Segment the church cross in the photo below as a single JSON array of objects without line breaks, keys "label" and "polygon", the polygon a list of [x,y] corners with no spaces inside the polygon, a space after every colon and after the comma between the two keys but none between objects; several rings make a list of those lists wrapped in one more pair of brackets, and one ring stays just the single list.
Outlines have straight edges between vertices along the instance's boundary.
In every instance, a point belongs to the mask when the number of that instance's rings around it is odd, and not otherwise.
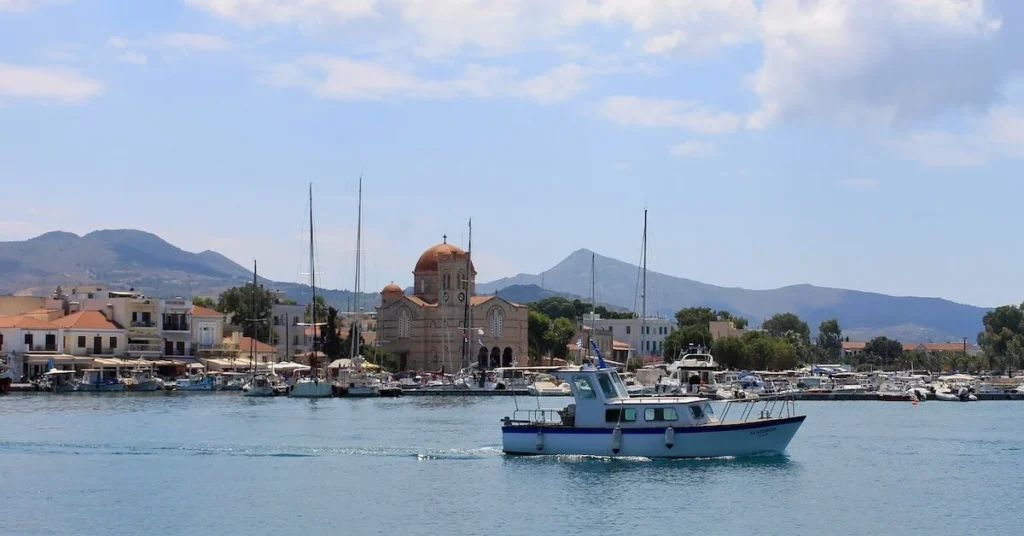
[{"label": "church cross", "polygon": [[445,235],[444,233],[443,238],[444,243],[446,243],[447,237],[446,233]]}]

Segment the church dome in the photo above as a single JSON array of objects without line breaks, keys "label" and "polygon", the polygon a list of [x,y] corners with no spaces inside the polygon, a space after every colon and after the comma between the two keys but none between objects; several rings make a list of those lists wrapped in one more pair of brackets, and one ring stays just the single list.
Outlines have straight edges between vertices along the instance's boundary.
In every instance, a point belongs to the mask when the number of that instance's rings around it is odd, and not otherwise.
[{"label": "church dome", "polygon": [[[460,248],[445,242],[428,248],[419,258],[414,269],[414,273],[431,272],[438,272],[438,261],[447,258],[453,258],[457,260],[465,260],[468,254]],[[475,267],[470,263],[472,269],[475,273]]]},{"label": "church dome", "polygon": [[396,294],[403,295],[404,291],[401,287],[393,283],[390,283],[383,288],[381,292],[382,295],[392,294]]}]

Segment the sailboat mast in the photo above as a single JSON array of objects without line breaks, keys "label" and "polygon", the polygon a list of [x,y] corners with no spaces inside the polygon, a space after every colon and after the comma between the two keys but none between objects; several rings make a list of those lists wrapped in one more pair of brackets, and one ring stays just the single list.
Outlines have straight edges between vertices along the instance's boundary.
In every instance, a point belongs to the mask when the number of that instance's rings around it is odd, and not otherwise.
[{"label": "sailboat mast", "polygon": [[253,282],[252,303],[251,312],[253,316],[252,321],[253,330],[252,337],[250,344],[250,372],[255,372],[255,354],[254,356],[255,343],[258,339],[257,337],[258,329],[257,325],[258,319],[256,312],[257,308],[257,267],[256,260],[254,258]]},{"label": "sailboat mast", "polygon": [[[471,294],[470,282],[472,278],[472,264],[470,259],[472,251],[472,220],[470,217],[469,222],[468,245],[466,259],[465,290],[463,331],[464,341],[462,351],[461,368],[465,368],[469,366],[468,354],[471,338],[471,316],[470,312]],[[462,282],[460,282],[460,291],[462,286]]]},{"label": "sailboat mast", "polygon": [[315,264],[314,243],[314,226],[313,209],[312,186],[310,182],[309,189],[309,239],[310,251],[309,255],[310,261],[310,273],[311,299],[310,305],[311,315],[311,322],[313,334],[312,345],[312,360],[317,359],[318,342],[316,308]]},{"label": "sailboat mast", "polygon": [[[591,272],[591,326],[588,346],[595,335],[596,315],[595,311],[596,307],[596,254],[592,253]],[[587,349],[588,353],[593,350],[589,348]]]},{"label": "sailboat mast", "polygon": [[358,298],[360,279],[360,263],[361,241],[361,217],[362,175],[359,179],[357,222],[357,232],[355,262],[356,262],[354,288],[353,294],[354,310],[356,316],[352,328],[352,334],[350,342],[350,358],[355,358],[359,345],[358,343],[360,335],[361,313],[359,310]]},{"label": "sailboat mast", "polygon": [[647,256],[647,208],[644,211],[644,222],[642,244],[642,312],[641,335],[641,349],[645,352],[643,355],[646,359],[646,349],[644,349],[646,330],[646,294]]}]

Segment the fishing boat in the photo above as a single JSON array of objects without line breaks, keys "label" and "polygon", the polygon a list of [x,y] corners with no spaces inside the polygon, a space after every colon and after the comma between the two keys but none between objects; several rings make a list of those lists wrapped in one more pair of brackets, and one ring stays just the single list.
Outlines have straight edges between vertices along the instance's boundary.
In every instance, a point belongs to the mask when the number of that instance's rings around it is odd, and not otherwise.
[{"label": "fishing boat", "polygon": [[9,392],[14,379],[14,375],[7,364],[0,360],[0,395]]},{"label": "fishing boat", "polygon": [[250,397],[260,397],[273,396],[277,393],[275,387],[266,374],[262,373],[254,373],[243,388],[243,396]]},{"label": "fishing boat", "polygon": [[[289,392],[289,397],[300,398],[328,398],[333,396],[333,387],[327,373],[327,359],[323,358],[323,369],[311,368],[308,376],[299,378],[294,384]],[[311,322],[307,324],[299,324],[305,326],[313,326],[313,345],[310,354],[313,365],[320,354],[319,349],[320,338],[317,331],[322,324],[317,322],[316,309],[316,292],[314,240],[313,202],[312,191],[312,184],[309,188],[309,249],[311,297],[310,304]]]},{"label": "fishing boat", "polygon": [[216,374],[209,374],[201,373],[191,375],[185,378],[180,378],[175,381],[175,390],[180,391],[200,391],[211,392],[216,390]]},{"label": "fishing boat", "polygon": [[141,368],[131,370],[130,376],[125,382],[128,390],[134,392],[154,392],[163,388],[163,383],[153,375],[151,369]]},{"label": "fishing boat", "polygon": [[87,369],[83,371],[83,376],[75,390],[81,392],[122,392],[126,390],[126,385],[118,376],[116,370],[98,369]]},{"label": "fishing boat", "polygon": [[[569,384],[575,402],[560,410],[539,409],[519,410],[504,418],[502,424],[502,449],[509,455],[583,455],[621,457],[678,458],[740,456],[783,452],[807,416],[796,414],[793,400],[781,398],[756,402],[743,401],[727,402],[722,417],[718,417],[708,399],[696,397],[631,398],[617,372],[606,366],[599,353],[597,364],[560,369],[551,374]],[[724,419],[733,405],[743,406],[739,420],[730,423]]]},{"label": "fishing boat", "polygon": [[62,393],[73,392],[77,390],[78,382],[75,378],[75,371],[71,370],[66,370],[52,369],[42,374],[42,381],[38,384],[39,390],[57,393]]}]

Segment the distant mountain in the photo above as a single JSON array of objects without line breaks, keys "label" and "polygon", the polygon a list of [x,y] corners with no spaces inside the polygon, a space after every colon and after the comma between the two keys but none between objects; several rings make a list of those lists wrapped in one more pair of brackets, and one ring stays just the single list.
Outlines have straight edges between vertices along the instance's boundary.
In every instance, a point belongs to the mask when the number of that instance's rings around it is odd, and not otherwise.
[{"label": "distant mountain", "polygon": [[[57,285],[102,284],[114,289],[137,288],[151,295],[165,297],[199,295],[215,296],[225,289],[251,281],[251,270],[214,251],[195,253],[185,251],[148,232],[124,229],[95,231],[82,236],[60,231],[50,232],[25,241],[0,242],[0,294],[42,294],[51,292]],[[372,310],[378,295],[361,293],[356,304],[352,303],[352,291],[319,289],[328,303],[343,310],[360,307]],[[261,283],[270,288],[281,290],[300,303],[308,302],[310,294],[308,286],[262,279]]]},{"label": "distant mountain", "polygon": [[[971,341],[982,328],[981,318],[989,309],[956,303],[938,298],[900,297],[850,290],[820,287],[804,284],[769,290],[751,290],[711,285],[692,280],[649,271],[647,275],[648,313],[657,312],[667,317],[684,306],[706,306],[747,317],[754,326],[778,312],[793,312],[806,321],[814,331],[822,320],[837,317],[842,327],[862,339],[876,334],[899,333],[921,339],[900,338],[909,342],[957,340],[966,335]],[[478,291],[484,293],[516,285],[539,285],[543,282],[545,289],[579,295],[590,295],[592,251],[581,249],[570,254],[566,259],[539,275],[523,274],[478,285]],[[636,265],[595,254],[596,290],[598,301],[628,308],[639,308],[638,269]]]}]

